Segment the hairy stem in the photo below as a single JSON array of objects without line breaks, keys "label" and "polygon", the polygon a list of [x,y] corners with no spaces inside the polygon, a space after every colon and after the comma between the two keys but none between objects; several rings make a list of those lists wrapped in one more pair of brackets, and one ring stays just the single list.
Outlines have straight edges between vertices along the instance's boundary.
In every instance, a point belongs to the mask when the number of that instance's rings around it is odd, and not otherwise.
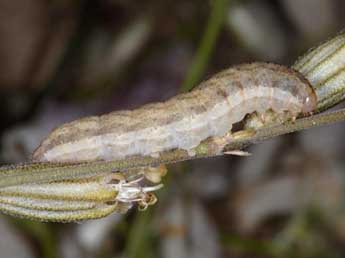
[{"label": "hairy stem", "polygon": [[129,169],[172,163],[180,161],[202,158],[224,155],[226,151],[238,150],[266,139],[285,134],[314,127],[342,121],[345,121],[345,109],[341,109],[336,111],[298,119],[290,122],[260,129],[253,135],[232,139],[223,138],[223,142],[212,138],[205,141],[195,148],[195,156],[190,156],[186,151],[178,149],[164,152],[157,158],[146,156],[137,156],[122,160],[104,161],[95,161],[80,163],[37,163],[18,165],[0,167],[0,187],[30,183],[52,182],[53,181],[91,176],[98,175],[102,173],[114,171],[125,171]]}]

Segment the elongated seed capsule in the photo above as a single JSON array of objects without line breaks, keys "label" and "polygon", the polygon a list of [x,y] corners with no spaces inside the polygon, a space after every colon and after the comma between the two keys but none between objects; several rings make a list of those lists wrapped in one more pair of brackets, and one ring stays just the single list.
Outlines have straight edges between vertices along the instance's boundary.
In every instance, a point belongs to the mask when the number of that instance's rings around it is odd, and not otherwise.
[{"label": "elongated seed capsule", "polygon": [[0,196],[0,205],[13,206],[24,208],[30,210],[35,210],[58,211],[68,211],[87,210],[96,208],[100,204],[94,201],[70,200],[63,200],[65,199],[60,200],[43,198],[29,197],[25,197],[20,195],[18,196]]},{"label": "elongated seed capsule", "polygon": [[56,129],[45,139],[34,153],[33,157],[34,161],[47,161],[60,162],[69,161],[76,162],[80,161],[121,159],[133,155],[156,155],[163,151],[170,150],[176,148],[190,151],[202,141],[213,136],[222,136],[231,131],[232,125],[242,120],[245,115],[254,112],[265,113],[268,109],[280,114],[289,113],[286,119],[290,119],[302,113],[308,113],[313,111],[317,104],[317,99],[308,82],[298,72],[279,65],[263,63],[253,63],[233,67],[214,76],[189,93],[179,95],[167,101],[147,105],[132,111],[119,111],[98,117],[96,116],[84,118],[61,126]]},{"label": "elongated seed capsule", "polygon": [[[5,187],[0,189],[0,211],[14,216],[44,221],[67,222],[101,218],[115,211],[122,212],[125,205],[116,201],[119,191],[112,183],[114,176],[110,174],[100,176],[69,180],[64,180],[56,182],[37,184],[28,184],[17,186],[13,186]],[[126,204],[128,209],[132,204]]]},{"label": "elongated seed capsule", "polygon": [[22,207],[9,204],[0,203],[0,210],[4,213],[14,216],[24,218],[38,220],[42,221],[59,222],[72,222],[85,220],[92,219],[102,218],[119,209],[118,203],[114,202],[115,203],[103,204],[97,204],[95,207],[88,209],[65,210],[61,211],[50,210],[46,210],[27,208]]},{"label": "elongated seed capsule", "polygon": [[86,201],[106,202],[115,200],[118,194],[118,190],[111,183],[111,174],[106,176],[101,176],[70,180],[64,180],[56,182],[36,184],[27,184],[16,186],[12,186],[0,188],[0,197],[9,196],[15,196],[29,198],[52,200],[63,200]]},{"label": "elongated seed capsule", "polygon": [[160,188],[162,185],[152,186],[141,186],[140,182],[144,179],[145,175],[143,174],[139,177],[133,177],[130,172],[128,176],[121,173],[108,173],[94,177],[85,177],[48,183],[36,183],[0,188],[0,210],[11,215],[24,217],[32,219],[39,219],[45,221],[72,221],[88,219],[95,219],[107,215],[111,212],[125,213],[136,201],[139,205],[139,208],[144,209],[155,203],[157,199],[152,192]]},{"label": "elongated seed capsule", "polygon": [[75,221],[79,221],[87,219],[95,219],[103,217],[117,210],[123,210],[123,205],[116,201],[118,190],[109,184],[110,176],[97,176],[99,177],[86,178],[70,180],[66,180],[44,184],[27,184],[19,186],[13,186],[5,187],[0,189],[0,210],[5,213],[14,216],[43,221],[68,222]]},{"label": "elongated seed capsule", "polygon": [[345,99],[345,33],[342,33],[337,36],[313,49],[297,60],[293,67],[306,77],[309,81],[314,89],[318,99],[317,110],[318,113],[336,104]]}]

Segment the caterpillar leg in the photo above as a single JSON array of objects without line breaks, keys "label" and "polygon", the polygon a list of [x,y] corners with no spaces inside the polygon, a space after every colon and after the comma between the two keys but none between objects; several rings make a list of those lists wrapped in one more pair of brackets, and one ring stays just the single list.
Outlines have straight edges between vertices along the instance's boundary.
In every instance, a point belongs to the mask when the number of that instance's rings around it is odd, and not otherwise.
[{"label": "caterpillar leg", "polygon": [[251,156],[251,153],[245,151],[239,150],[232,150],[234,151],[230,151],[224,152],[224,154],[231,155],[233,155],[245,157]]},{"label": "caterpillar leg", "polygon": [[248,138],[254,136],[256,132],[255,129],[251,128],[248,128],[241,130],[231,134],[232,138],[235,139]]},{"label": "caterpillar leg", "polygon": [[292,113],[288,111],[284,112],[280,112],[278,113],[270,109],[263,113],[259,113],[255,112],[251,114],[248,115],[244,120],[244,129],[252,129],[256,130],[269,125],[276,124],[280,124],[296,120],[296,116],[291,114]]}]

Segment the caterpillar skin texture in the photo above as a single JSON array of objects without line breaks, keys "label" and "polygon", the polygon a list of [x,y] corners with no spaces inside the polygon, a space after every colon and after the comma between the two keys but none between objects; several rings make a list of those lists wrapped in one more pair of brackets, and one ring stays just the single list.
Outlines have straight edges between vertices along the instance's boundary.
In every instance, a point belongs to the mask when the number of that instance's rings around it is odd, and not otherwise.
[{"label": "caterpillar skin texture", "polygon": [[262,114],[269,110],[282,115],[288,113],[286,119],[295,117],[302,113],[310,113],[316,108],[317,98],[308,81],[296,71],[279,65],[264,63],[251,63],[232,67],[215,75],[190,92],[178,95],[164,102],[149,104],[134,110],[116,111],[105,115],[88,117],[65,124],[54,130],[40,145],[33,155],[34,161],[70,162],[96,160],[106,160],[119,159],[134,155],[156,155],[163,151],[178,148],[190,151],[202,141],[209,137],[222,136],[231,131],[232,125],[242,120],[248,114],[255,112]]}]

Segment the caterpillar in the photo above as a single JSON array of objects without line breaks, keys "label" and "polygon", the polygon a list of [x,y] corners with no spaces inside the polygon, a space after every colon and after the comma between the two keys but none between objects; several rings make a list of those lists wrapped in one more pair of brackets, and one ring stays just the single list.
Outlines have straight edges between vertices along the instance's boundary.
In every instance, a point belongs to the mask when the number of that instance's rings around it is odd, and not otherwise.
[{"label": "caterpillar", "polygon": [[145,105],[140,108],[133,110],[117,111],[101,116],[93,116],[74,121],[63,125],[54,130],[41,144],[33,154],[33,161],[68,162],[121,159],[135,155],[148,155],[157,156],[160,152],[175,149],[182,149],[188,151],[189,155],[193,155],[192,149],[208,138],[222,136],[231,132],[233,125],[239,122],[248,114],[255,112],[262,115],[269,111],[273,111],[281,121],[292,119],[301,114],[307,114],[313,111],[317,105],[317,98],[309,82],[295,70],[280,65],[265,63],[253,63],[236,66],[221,72],[207,80],[190,92],[178,95],[164,102]]}]

